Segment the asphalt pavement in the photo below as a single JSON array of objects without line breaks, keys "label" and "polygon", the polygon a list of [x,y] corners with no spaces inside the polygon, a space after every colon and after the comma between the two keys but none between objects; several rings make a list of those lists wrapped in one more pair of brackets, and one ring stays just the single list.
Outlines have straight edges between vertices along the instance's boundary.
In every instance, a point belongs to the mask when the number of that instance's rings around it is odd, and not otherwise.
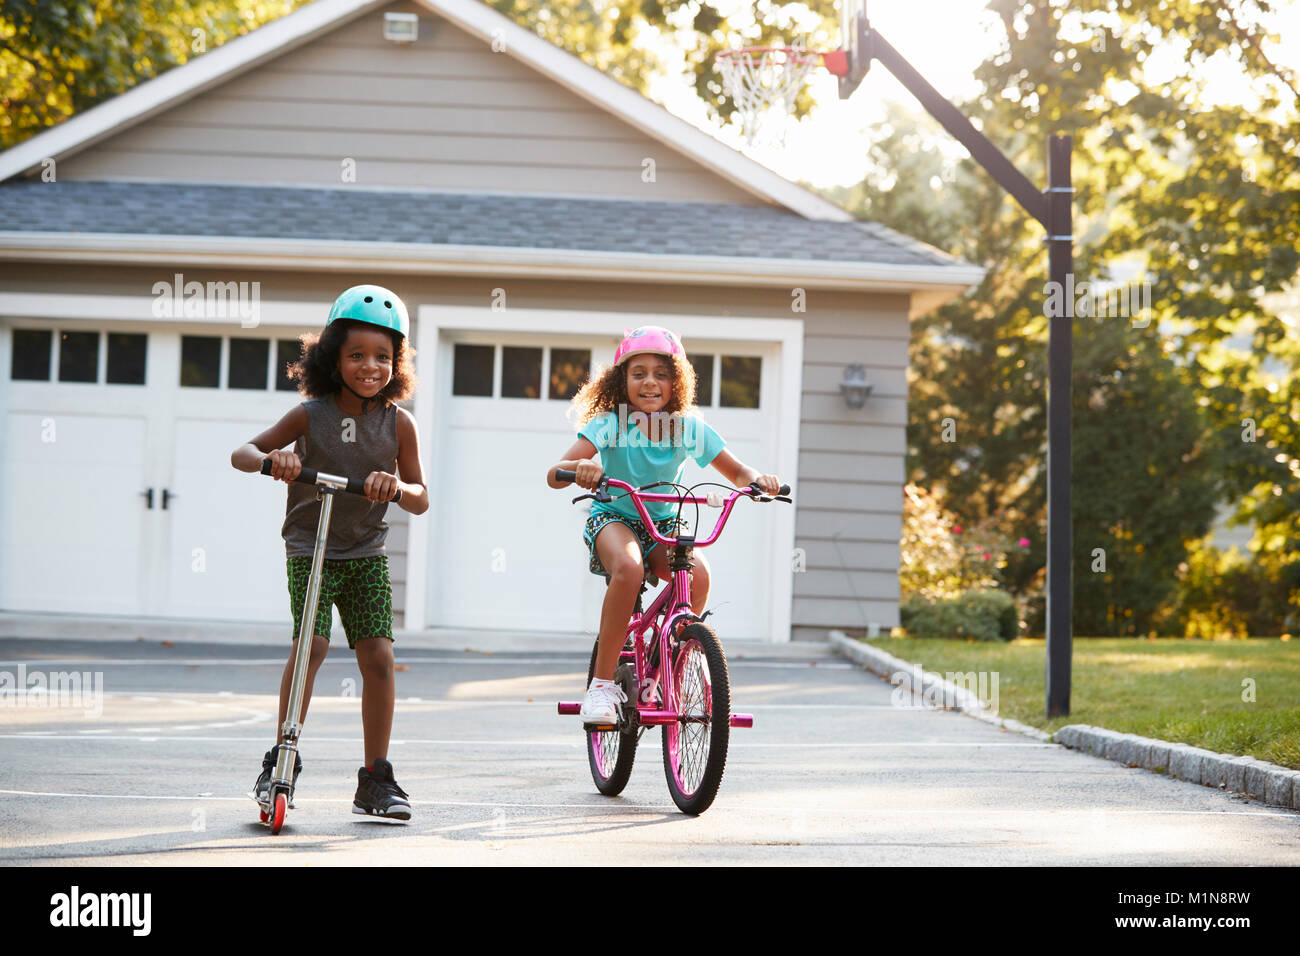
[{"label": "asphalt pavement", "polygon": [[678,812],[666,790],[658,730],[646,731],[628,787],[620,798],[601,797],[591,784],[579,720],[556,715],[555,701],[581,697],[587,664],[585,652],[532,650],[517,640],[495,654],[454,648],[473,640],[398,649],[398,699],[390,758],[415,811],[409,825],[368,820],[350,813],[361,754],[360,680],[355,661],[339,641],[320,672],[302,743],[304,769],[284,831],[271,837],[247,794],[274,735],[275,694],[288,646],[46,638],[0,638],[0,677],[82,673],[87,691],[64,707],[12,694],[0,710],[0,862],[7,865],[586,865],[1076,865],[1300,865],[1300,827],[1295,812],[1131,769],[990,726],[957,713],[897,705],[890,685],[814,645],[728,646],[734,710],[754,714],[753,729],[733,729],[725,776],[715,805],[697,819]]}]

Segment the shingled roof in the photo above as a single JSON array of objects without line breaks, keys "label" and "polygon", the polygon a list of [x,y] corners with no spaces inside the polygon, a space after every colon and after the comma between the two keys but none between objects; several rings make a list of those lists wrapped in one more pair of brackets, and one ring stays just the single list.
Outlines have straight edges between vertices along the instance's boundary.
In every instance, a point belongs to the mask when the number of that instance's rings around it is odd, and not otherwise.
[{"label": "shingled roof", "polygon": [[172,183],[16,181],[0,185],[0,219],[6,232],[328,240],[627,253],[931,266],[957,265],[958,261],[928,246],[874,223],[816,221],[778,207],[686,202],[660,202],[481,193],[468,194]]}]

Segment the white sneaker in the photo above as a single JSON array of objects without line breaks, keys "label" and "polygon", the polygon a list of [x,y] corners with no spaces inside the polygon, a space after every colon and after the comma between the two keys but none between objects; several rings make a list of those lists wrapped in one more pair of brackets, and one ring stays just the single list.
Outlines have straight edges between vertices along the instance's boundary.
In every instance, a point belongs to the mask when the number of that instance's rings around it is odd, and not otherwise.
[{"label": "white sneaker", "polygon": [[621,685],[615,683],[608,685],[597,685],[593,684],[587,691],[581,706],[580,717],[584,724],[617,724],[619,720],[619,704],[627,702],[627,696]]}]

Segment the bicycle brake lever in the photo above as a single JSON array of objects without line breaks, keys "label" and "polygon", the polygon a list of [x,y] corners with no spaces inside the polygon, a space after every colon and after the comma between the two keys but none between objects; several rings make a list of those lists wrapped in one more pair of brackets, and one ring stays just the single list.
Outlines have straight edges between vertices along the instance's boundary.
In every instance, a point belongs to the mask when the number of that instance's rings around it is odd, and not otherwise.
[{"label": "bicycle brake lever", "polygon": [[782,496],[777,496],[773,499],[768,500],[774,500],[781,501],[787,503],[792,503],[792,499],[788,497]]},{"label": "bicycle brake lever", "polygon": [[595,497],[595,495],[591,493],[587,493],[574,497],[570,503],[576,503],[582,500]]}]

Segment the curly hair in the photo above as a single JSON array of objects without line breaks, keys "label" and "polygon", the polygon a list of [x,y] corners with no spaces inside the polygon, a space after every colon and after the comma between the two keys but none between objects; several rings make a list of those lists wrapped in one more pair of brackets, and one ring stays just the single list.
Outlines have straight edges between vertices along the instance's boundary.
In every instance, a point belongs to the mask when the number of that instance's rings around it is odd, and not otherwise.
[{"label": "curly hair", "polygon": [[[301,353],[299,360],[288,364],[286,371],[290,380],[296,382],[298,391],[305,396],[315,398],[339,392],[343,386],[337,372],[339,354],[352,328],[376,329],[380,326],[348,319],[339,319],[330,323],[320,333],[309,333],[300,337]],[[391,403],[403,402],[414,394],[417,384],[413,361],[415,351],[402,335],[394,331],[388,330],[394,345],[392,367],[392,379],[377,397]]]},{"label": "curly hair", "polygon": [[[582,386],[571,402],[571,414],[578,429],[600,414],[617,410],[620,405],[631,406],[627,387],[627,364],[607,366]],[[689,414],[695,410],[696,377],[693,367],[683,356],[661,356],[669,365],[672,371],[671,399],[662,411],[667,414],[675,413]]]}]

